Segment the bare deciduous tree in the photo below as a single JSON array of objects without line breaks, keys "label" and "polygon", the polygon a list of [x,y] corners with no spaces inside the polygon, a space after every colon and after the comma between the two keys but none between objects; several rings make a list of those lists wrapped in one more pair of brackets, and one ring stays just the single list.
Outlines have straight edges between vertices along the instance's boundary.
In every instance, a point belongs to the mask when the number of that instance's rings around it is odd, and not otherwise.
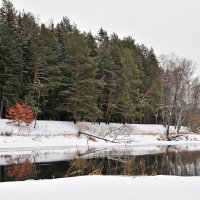
[{"label": "bare deciduous tree", "polygon": [[197,106],[200,92],[198,79],[193,79],[194,66],[193,62],[185,58],[181,58],[172,54],[168,56],[161,56],[161,59],[162,75],[161,102],[163,122],[166,127],[166,137],[170,136],[169,135],[169,131],[170,125],[175,125],[176,129],[178,134],[181,127],[186,117],[190,110],[195,108]]}]

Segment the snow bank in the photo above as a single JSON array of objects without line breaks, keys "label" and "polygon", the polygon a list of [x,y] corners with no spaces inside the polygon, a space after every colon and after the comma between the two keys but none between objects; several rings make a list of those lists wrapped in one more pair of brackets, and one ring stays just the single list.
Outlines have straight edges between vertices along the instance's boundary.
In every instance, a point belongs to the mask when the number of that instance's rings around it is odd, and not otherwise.
[{"label": "snow bank", "polygon": [[[161,125],[156,125],[134,124],[130,124],[122,125],[124,124],[113,123],[106,125],[105,123],[101,123],[100,126],[97,122],[96,124],[87,122],[83,122],[76,124],[72,122],[58,121],[48,121],[38,120],[36,125],[36,129],[33,122],[30,126],[22,125],[20,127],[12,124],[7,124],[8,120],[4,119],[0,119],[0,133],[7,133],[5,132],[11,133],[14,135],[58,135],[77,134],[78,131],[82,131],[93,134],[100,135],[104,135],[109,132],[118,132],[123,134],[125,132],[129,134],[164,134],[165,132],[165,128]],[[171,132],[175,132],[174,126],[169,129]],[[187,131],[187,129],[183,127],[181,131]]]},{"label": "snow bank", "polygon": [[28,126],[25,125],[17,126],[13,124],[7,124],[8,120],[4,119],[0,119],[0,133],[7,133],[5,132],[11,133],[14,135],[57,135],[76,134],[78,131],[77,126],[72,122],[54,121],[48,121],[38,120],[36,124],[36,128],[34,128],[34,123]]},{"label": "snow bank", "polygon": [[199,193],[200,177],[185,177],[167,176],[133,177],[107,176],[84,176],[82,177],[78,177],[49,180],[30,181],[18,182],[12,182],[0,183],[0,199],[5,200],[11,200],[16,199],[25,200],[29,199],[30,200],[67,200],[65,199],[74,200],[104,200],[131,200],[135,199],[144,200],[161,200],[177,199],[186,200],[190,199],[195,200],[199,200]]},{"label": "snow bank", "polygon": [[[139,146],[144,145],[172,145],[195,144],[200,144],[200,135],[189,135],[189,141],[158,141],[158,137],[165,132],[165,128],[161,125],[147,125],[129,124],[125,125],[112,123],[108,125],[104,123],[98,124],[84,122],[76,124],[72,122],[54,121],[37,121],[37,125],[35,129],[33,124],[29,126],[18,126],[11,124],[7,124],[8,120],[4,119],[0,119],[0,149],[3,154],[9,153],[9,155],[14,153],[14,151],[20,152],[24,151],[43,150],[69,149],[71,148],[75,149],[79,148],[102,148],[114,146],[119,148],[120,146],[129,145]],[[89,141],[87,136],[82,136],[78,138],[77,135],[78,131],[80,131],[103,137],[109,134],[108,139],[113,140],[117,134],[118,135],[117,139],[120,139],[120,143],[107,143],[102,140],[93,141]],[[13,136],[4,136],[7,134],[11,134]],[[186,132],[186,127],[181,130]],[[173,127],[171,127],[171,131],[175,131]]]}]

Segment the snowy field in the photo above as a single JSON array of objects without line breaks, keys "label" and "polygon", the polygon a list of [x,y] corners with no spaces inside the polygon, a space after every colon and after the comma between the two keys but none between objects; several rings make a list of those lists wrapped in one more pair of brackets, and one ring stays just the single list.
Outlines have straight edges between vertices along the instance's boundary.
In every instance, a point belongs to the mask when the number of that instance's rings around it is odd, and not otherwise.
[{"label": "snowy field", "polygon": [[104,200],[135,200],[133,199],[142,200],[173,200],[177,199],[184,200],[199,200],[199,193],[200,177],[187,177],[165,176],[152,176],[132,177],[110,176],[84,176],[80,177],[66,178],[61,179],[47,180],[32,181],[30,180],[22,182],[14,182],[0,183],[0,199],[5,200],[11,200],[15,199],[20,200],[67,200],[65,199],[72,200]]}]

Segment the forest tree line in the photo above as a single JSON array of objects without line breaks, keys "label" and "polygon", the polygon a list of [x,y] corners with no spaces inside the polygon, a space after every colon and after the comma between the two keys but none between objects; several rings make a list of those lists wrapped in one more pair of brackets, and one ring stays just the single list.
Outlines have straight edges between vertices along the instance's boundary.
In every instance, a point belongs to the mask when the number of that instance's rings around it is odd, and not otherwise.
[{"label": "forest tree line", "polygon": [[[22,102],[31,107],[33,110],[37,119],[85,121],[97,122],[144,123],[160,123],[165,121],[171,124],[177,116],[167,117],[167,112],[172,113],[178,112],[178,101],[166,98],[164,95],[168,91],[175,91],[168,88],[170,82],[164,82],[167,76],[172,77],[169,73],[175,69],[162,67],[155,54],[153,48],[148,48],[144,45],[138,45],[132,37],[125,37],[122,39],[116,34],[109,35],[102,27],[95,36],[90,32],[81,32],[76,25],[70,23],[69,19],[65,17],[57,24],[51,23],[48,25],[38,23],[33,15],[30,13],[16,11],[12,3],[7,0],[3,0],[0,10],[0,118],[4,118],[6,114],[6,110],[18,102]],[[165,105],[172,100],[174,104],[172,107]]]}]

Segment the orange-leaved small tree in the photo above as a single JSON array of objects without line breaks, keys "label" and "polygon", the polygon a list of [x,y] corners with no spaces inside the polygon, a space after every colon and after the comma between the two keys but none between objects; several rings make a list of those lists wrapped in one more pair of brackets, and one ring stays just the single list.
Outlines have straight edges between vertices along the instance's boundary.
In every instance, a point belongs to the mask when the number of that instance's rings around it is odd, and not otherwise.
[{"label": "orange-leaved small tree", "polygon": [[7,118],[12,121],[8,122],[11,123],[17,123],[19,126],[22,122],[26,123],[27,126],[33,122],[34,120],[34,116],[31,108],[30,108],[26,105],[23,103],[16,103],[16,105],[8,109],[7,112],[6,118]]}]

